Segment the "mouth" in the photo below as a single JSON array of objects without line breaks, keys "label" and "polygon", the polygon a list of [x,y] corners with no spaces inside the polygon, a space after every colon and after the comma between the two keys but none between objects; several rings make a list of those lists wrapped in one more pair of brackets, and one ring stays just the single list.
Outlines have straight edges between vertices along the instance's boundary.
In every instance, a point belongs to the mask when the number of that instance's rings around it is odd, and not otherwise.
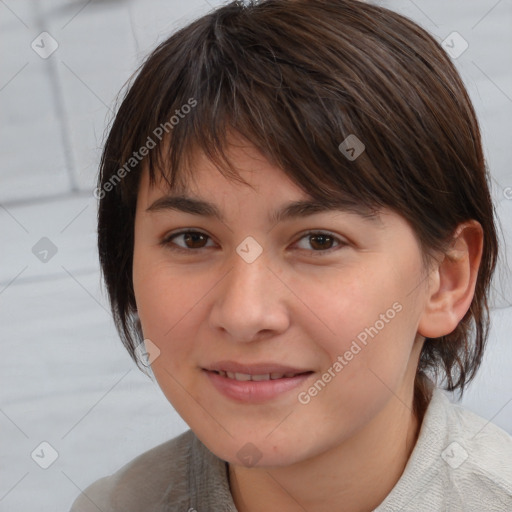
[{"label": "mouth", "polygon": [[234,376],[238,374],[243,376],[248,374],[250,377],[257,376],[255,377],[269,375],[269,378],[279,378],[297,375],[312,371],[308,368],[302,368],[270,362],[255,363],[249,364],[241,363],[229,360],[219,361],[203,368],[205,370],[219,373],[230,378],[235,378]]},{"label": "mouth", "polygon": [[231,372],[219,370],[213,370],[212,372],[223,377],[234,380],[241,381],[261,381],[276,380],[286,378],[291,378],[295,377],[299,375],[304,375],[309,374],[314,372],[311,371],[299,372],[297,373],[293,372],[283,373],[277,372],[257,374],[252,374],[235,372]]},{"label": "mouth", "polygon": [[212,386],[225,397],[237,402],[250,403],[263,403],[282,395],[302,384],[313,375],[315,371],[273,364],[246,365],[230,362],[222,362],[207,368],[202,368]]}]

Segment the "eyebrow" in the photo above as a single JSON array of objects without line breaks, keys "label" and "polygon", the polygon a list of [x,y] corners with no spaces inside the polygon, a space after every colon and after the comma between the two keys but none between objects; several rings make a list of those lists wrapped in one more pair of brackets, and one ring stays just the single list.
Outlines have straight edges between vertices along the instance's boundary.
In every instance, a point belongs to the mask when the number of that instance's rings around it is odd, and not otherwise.
[{"label": "eyebrow", "polygon": [[[347,199],[341,199],[333,201],[301,200],[285,203],[281,208],[270,213],[268,221],[272,224],[296,218],[304,218],[319,213],[331,212],[335,210],[343,212],[355,214],[366,220],[375,223],[381,223],[380,216],[366,206]],[[171,210],[218,219],[221,223],[226,223],[224,216],[215,204],[209,202],[204,200],[183,195],[167,195],[157,199],[145,210],[148,212],[158,212]]]}]

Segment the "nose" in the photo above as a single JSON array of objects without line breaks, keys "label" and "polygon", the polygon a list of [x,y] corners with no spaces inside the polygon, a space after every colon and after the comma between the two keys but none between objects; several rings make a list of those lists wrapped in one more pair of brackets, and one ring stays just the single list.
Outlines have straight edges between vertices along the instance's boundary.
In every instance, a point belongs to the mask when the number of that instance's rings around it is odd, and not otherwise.
[{"label": "nose", "polygon": [[264,252],[254,261],[249,263],[235,253],[233,260],[233,265],[215,289],[214,304],[211,311],[210,324],[213,329],[223,331],[223,335],[228,337],[232,341],[245,343],[279,335],[287,330],[290,322],[288,310],[286,306],[286,299],[290,293],[268,261]]}]

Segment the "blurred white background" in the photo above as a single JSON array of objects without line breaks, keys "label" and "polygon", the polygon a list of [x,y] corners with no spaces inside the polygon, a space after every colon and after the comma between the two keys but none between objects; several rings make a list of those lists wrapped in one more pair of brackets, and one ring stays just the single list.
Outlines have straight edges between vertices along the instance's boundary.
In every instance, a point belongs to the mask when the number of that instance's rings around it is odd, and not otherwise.
[{"label": "blurred white background", "polygon": [[[0,405],[0,512],[67,511],[79,492],[96,479],[110,473],[144,451],[188,429],[156,385],[135,367],[117,336],[100,283],[95,231],[96,199],[92,196],[105,127],[112,114],[116,94],[149,51],[181,26],[223,2],[212,0],[153,0],[147,1],[113,0],[0,0],[0,233],[0,323],[2,330]],[[469,46],[454,59],[470,93],[480,120],[486,156],[493,178],[493,195],[510,257],[512,234],[512,149],[510,138],[512,119],[512,0],[430,0],[426,1],[398,0],[377,2],[407,15],[432,33],[440,42],[456,30]],[[512,289],[509,273],[502,273],[503,278],[496,284],[491,336],[482,369],[460,403],[512,433]],[[461,52],[464,42],[458,39],[454,51]]]}]

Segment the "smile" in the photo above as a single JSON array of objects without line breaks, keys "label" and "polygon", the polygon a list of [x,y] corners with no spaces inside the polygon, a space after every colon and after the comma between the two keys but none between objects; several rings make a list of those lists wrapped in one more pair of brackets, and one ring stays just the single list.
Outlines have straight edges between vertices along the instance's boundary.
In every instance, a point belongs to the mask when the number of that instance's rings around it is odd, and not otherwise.
[{"label": "smile", "polygon": [[214,372],[222,376],[239,381],[257,381],[274,380],[284,378],[290,378],[301,374],[293,373],[285,373],[287,374],[279,373],[270,373],[255,375],[248,374],[244,373],[240,373],[228,372],[222,370]]},{"label": "smile", "polygon": [[230,372],[219,370],[203,370],[213,388],[217,391],[224,397],[239,403],[254,404],[261,404],[282,397],[284,398],[287,393],[301,385],[315,373],[311,371],[298,373],[283,373],[275,372],[269,373],[251,374],[236,372]]}]

